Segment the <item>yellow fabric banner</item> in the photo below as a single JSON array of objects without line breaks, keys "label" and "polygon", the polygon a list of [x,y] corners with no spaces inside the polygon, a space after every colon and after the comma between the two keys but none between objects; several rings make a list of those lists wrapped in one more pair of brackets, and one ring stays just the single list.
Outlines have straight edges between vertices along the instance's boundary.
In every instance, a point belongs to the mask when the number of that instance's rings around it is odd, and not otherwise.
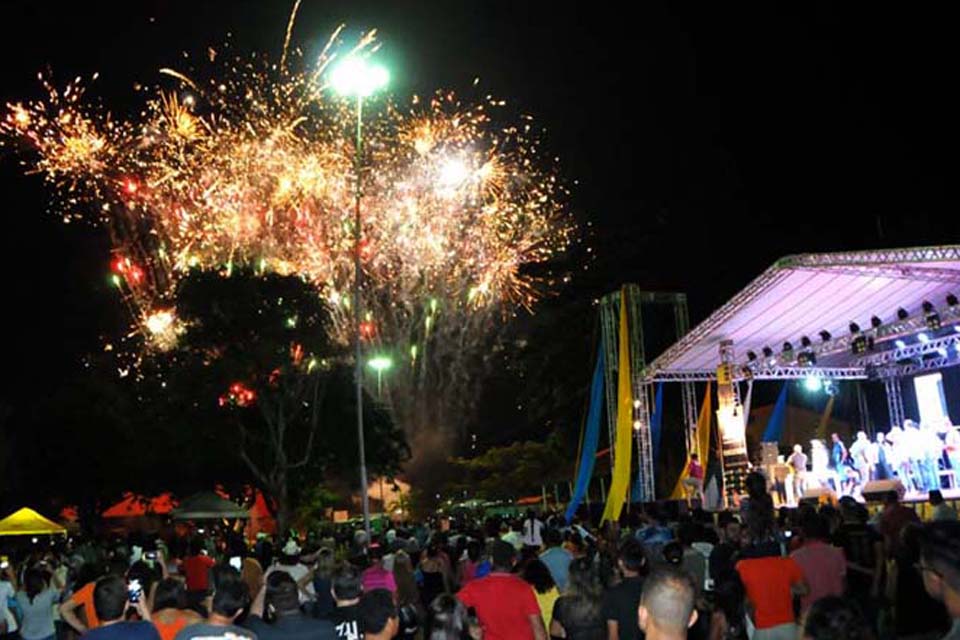
[{"label": "yellow fabric banner", "polygon": [[611,485],[602,521],[618,521],[627,497],[630,483],[632,452],[632,409],[633,403],[630,364],[630,352],[626,296],[626,289],[622,289],[620,301],[618,385],[615,456]]},{"label": "yellow fabric banner", "polygon": [[[697,441],[693,445],[705,472],[707,467],[711,432],[712,406],[712,384],[708,382],[704,399],[698,416],[697,431]],[[691,452],[688,452],[683,468],[669,499],[674,500],[682,500],[687,497],[682,482],[687,478]]]}]

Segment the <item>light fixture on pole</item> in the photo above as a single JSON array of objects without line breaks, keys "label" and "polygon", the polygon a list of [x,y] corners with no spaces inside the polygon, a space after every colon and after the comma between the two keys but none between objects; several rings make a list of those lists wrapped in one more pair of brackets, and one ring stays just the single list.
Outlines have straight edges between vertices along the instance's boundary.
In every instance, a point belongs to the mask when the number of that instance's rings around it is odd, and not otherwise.
[{"label": "light fixture on pole", "polygon": [[366,59],[356,56],[349,56],[334,68],[329,76],[332,87],[340,96],[356,98],[356,131],[354,169],[355,174],[354,251],[354,264],[355,270],[353,298],[354,314],[355,378],[358,442],[364,527],[369,543],[371,534],[369,503],[363,420],[363,397],[362,386],[363,378],[360,329],[361,325],[361,303],[360,299],[362,275],[360,256],[361,232],[362,166],[362,129],[363,99],[370,96],[377,90],[385,87],[389,79],[388,71],[383,66],[370,64]]},{"label": "light fixture on pole", "polygon": [[384,372],[389,370],[392,366],[393,362],[391,358],[387,356],[376,356],[368,361],[368,366],[377,373],[377,381],[378,401],[382,394],[382,376]]}]

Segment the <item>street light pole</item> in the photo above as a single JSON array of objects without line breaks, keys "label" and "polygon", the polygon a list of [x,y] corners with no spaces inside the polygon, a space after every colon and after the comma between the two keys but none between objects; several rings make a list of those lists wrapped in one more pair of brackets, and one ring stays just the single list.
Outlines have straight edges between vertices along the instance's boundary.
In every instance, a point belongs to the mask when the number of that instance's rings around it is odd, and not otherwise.
[{"label": "street light pole", "polygon": [[354,311],[354,328],[355,372],[358,449],[361,478],[361,494],[365,531],[369,543],[371,534],[363,413],[363,382],[361,336],[361,294],[362,282],[361,249],[362,151],[362,134],[363,98],[386,86],[389,76],[387,70],[381,66],[368,64],[363,58],[351,56],[347,58],[332,71],[330,79],[333,87],[340,95],[354,97],[356,101],[356,133],[354,167],[356,184],[354,220],[354,268],[355,272],[353,297]]},{"label": "street light pole", "polygon": [[362,193],[362,93],[358,92],[356,98],[355,178],[356,182],[354,226],[354,265],[355,269],[354,288],[354,328],[356,405],[358,442],[361,482],[361,495],[364,525],[368,543],[371,539],[371,531],[368,488],[368,481],[365,451],[362,384],[363,380],[361,340],[361,286],[362,274],[360,250],[361,240],[361,216],[360,212]]}]

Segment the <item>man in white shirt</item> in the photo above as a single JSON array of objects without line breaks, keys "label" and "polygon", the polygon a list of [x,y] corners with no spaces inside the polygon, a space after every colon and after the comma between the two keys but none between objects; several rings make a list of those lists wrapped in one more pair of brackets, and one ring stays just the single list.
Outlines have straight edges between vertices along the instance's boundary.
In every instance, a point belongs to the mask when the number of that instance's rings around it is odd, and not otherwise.
[{"label": "man in white shirt", "polygon": [[534,511],[531,508],[527,513],[526,518],[523,522],[522,531],[522,542],[525,547],[529,547],[538,550],[543,546],[542,533],[544,526],[543,522],[537,519]]}]

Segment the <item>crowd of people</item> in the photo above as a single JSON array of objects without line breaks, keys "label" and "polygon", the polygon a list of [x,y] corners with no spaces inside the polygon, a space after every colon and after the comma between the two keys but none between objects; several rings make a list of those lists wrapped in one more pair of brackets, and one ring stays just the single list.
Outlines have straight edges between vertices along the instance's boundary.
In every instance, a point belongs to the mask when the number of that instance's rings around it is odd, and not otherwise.
[{"label": "crowd of people", "polygon": [[827,504],[775,510],[763,475],[747,477],[748,497],[737,512],[708,513],[673,502],[628,509],[620,523],[565,522],[559,515],[529,513],[520,519],[465,517],[391,529],[369,539],[363,531],[327,531],[259,539],[251,546],[231,530],[221,529],[187,539],[145,540],[143,536],[33,545],[3,559],[0,593],[0,637],[28,640],[72,639],[187,640],[213,639],[434,640],[618,640],[696,638],[711,640],[944,638],[960,639],[960,522],[925,523],[892,492],[874,519],[858,501],[845,496],[837,508]]},{"label": "crowd of people", "polygon": [[801,444],[794,444],[793,452],[786,460],[790,473],[786,481],[787,487],[777,487],[782,492],[788,488],[797,501],[809,487],[823,487],[842,495],[860,497],[865,486],[869,481],[899,479],[907,492],[922,494],[936,490],[943,490],[944,486],[960,488],[960,428],[953,426],[947,418],[938,423],[905,420],[903,426],[893,426],[887,433],[879,432],[871,439],[864,431],[860,431],[848,447],[836,433],[832,433],[829,444],[820,439],[811,440],[808,457]]}]

